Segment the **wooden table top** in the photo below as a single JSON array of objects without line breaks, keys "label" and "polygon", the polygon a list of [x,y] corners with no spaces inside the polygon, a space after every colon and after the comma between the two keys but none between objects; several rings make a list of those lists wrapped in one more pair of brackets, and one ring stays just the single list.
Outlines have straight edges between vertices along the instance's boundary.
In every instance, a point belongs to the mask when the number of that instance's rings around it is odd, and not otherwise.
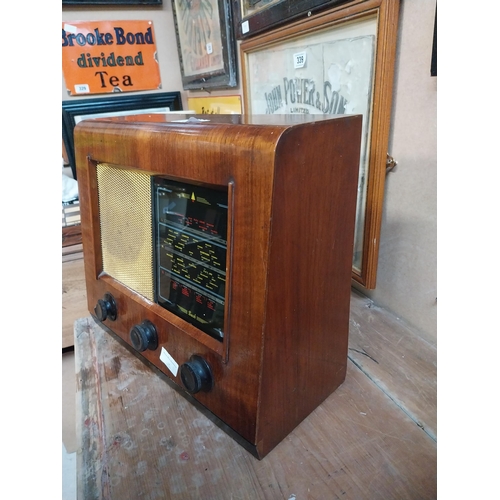
[{"label": "wooden table top", "polygon": [[[80,441],[77,456],[77,486],[79,499],[301,499],[431,499],[437,496],[434,380],[422,375],[422,365],[435,366],[434,360],[421,361],[415,375],[407,374],[422,404],[412,400],[412,391],[397,385],[397,372],[392,369],[377,346],[356,333],[363,318],[358,315],[351,320],[351,347],[346,381],[267,456],[262,460],[257,460],[167,382],[164,376],[145,364],[89,317],[75,321],[75,355],[77,386],[77,436]],[[406,361],[422,354],[421,349],[406,345]],[[362,298],[353,304],[362,312],[367,308]],[[368,311],[372,324],[377,311]]]}]

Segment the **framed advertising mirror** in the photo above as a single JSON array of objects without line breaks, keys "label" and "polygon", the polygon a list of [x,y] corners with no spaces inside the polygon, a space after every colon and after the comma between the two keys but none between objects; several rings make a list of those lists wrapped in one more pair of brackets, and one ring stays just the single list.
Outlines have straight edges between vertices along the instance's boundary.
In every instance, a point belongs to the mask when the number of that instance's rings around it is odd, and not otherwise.
[{"label": "framed advertising mirror", "polygon": [[355,0],[242,41],[240,48],[243,83],[244,111],[250,114],[283,114],[306,113],[327,115],[350,114],[363,114],[362,146],[360,156],[358,194],[352,273],[352,279],[367,289],[375,289],[390,126],[394,66],[399,9],[399,0]]}]

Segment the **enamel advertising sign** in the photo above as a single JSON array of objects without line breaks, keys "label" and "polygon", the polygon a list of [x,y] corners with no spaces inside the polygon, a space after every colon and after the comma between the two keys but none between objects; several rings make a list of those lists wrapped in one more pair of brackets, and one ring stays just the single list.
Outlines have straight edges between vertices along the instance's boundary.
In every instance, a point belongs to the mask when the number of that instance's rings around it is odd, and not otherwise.
[{"label": "enamel advertising sign", "polygon": [[154,30],[152,21],[85,21],[65,22],[62,26],[62,62],[64,78],[69,95],[77,95],[152,90],[161,88],[161,83]]}]

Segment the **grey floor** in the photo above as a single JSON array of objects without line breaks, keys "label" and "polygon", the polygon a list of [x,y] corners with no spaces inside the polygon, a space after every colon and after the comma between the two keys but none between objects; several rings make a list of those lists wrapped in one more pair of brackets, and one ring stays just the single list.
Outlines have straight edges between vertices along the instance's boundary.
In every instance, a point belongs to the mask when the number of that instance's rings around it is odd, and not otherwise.
[{"label": "grey floor", "polygon": [[76,500],[76,440],[75,398],[76,386],[74,367],[74,352],[67,352],[62,355],[62,433],[63,440],[62,445],[62,500]]},{"label": "grey floor", "polygon": [[62,500],[76,500],[76,452],[68,453],[65,448],[64,443],[62,446]]}]

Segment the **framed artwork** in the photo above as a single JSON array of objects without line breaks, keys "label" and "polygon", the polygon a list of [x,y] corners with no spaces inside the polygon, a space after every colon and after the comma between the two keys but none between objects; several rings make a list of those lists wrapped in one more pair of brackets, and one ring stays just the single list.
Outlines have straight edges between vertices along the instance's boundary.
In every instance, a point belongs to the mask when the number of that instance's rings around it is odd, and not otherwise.
[{"label": "framed artwork", "polygon": [[193,111],[197,114],[242,114],[241,102],[241,98],[238,94],[233,96],[221,96],[199,97],[188,97],[187,99],[188,109]]},{"label": "framed artwork", "polygon": [[148,113],[162,113],[182,110],[181,92],[169,92],[140,95],[122,95],[113,97],[82,99],[75,101],[62,101],[62,127],[63,139],[68,161],[74,178],[76,179],[76,172],[73,131],[76,124],[85,119],[109,116],[124,116]]},{"label": "framed artwork", "polygon": [[244,39],[256,34],[284,24],[300,17],[305,19],[315,13],[338,4],[346,3],[349,0],[232,0],[233,10],[233,14],[235,18],[235,33],[237,39]]},{"label": "framed artwork", "polygon": [[231,6],[228,0],[172,0],[174,19],[183,87],[186,90],[222,89],[236,87],[238,83],[237,74],[235,41],[233,31]]},{"label": "framed artwork", "polygon": [[351,2],[340,9],[335,8],[310,17],[307,21],[299,21],[243,41],[240,46],[243,83],[244,112],[251,114],[292,114],[299,113],[329,115],[346,114],[361,114],[363,118],[362,143],[360,154],[358,196],[352,274],[354,280],[369,289],[375,288],[390,125],[393,77],[399,7],[399,0],[363,0]]},{"label": "framed artwork", "polygon": [[71,5],[73,6],[78,5],[162,5],[162,0],[62,0],[62,5]]}]

